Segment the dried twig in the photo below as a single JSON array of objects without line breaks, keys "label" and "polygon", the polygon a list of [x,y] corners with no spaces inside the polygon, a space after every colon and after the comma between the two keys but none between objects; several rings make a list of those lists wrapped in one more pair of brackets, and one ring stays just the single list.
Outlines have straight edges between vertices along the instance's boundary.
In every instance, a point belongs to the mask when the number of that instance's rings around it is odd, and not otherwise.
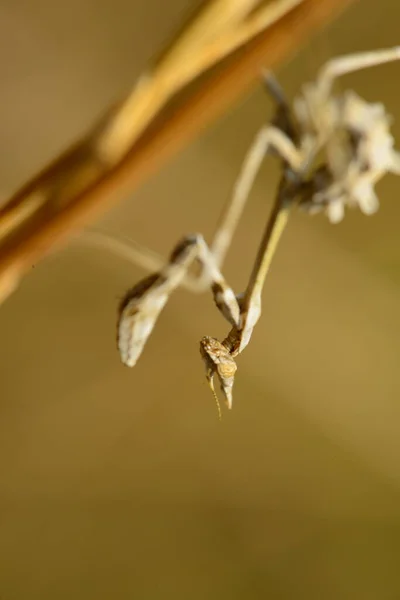
[{"label": "dried twig", "polygon": [[[313,30],[322,26],[353,0],[304,0],[267,30],[257,35],[268,23],[266,8],[259,8],[244,19],[258,2],[251,0],[244,1],[214,0],[172,45],[149,75],[141,79],[132,96],[105,119],[101,125],[85,139],[67,152],[13,196],[0,212],[0,301],[16,287],[21,276],[32,264],[114,203],[117,195],[130,191],[164,161],[179,149],[231,104],[256,77],[262,66],[272,67],[297,48],[304,38]],[[246,49],[234,56],[217,75],[206,79],[201,90],[187,96],[173,115],[167,113],[157,128],[138,138],[175,92],[200,73],[249,39]],[[163,93],[161,100],[149,102],[150,108],[144,108],[143,96],[148,99],[161,89]],[[274,4],[276,11],[297,3],[282,0]],[[181,64],[180,75],[169,81],[168,74]],[[188,62],[188,50],[195,56],[190,66]]]}]

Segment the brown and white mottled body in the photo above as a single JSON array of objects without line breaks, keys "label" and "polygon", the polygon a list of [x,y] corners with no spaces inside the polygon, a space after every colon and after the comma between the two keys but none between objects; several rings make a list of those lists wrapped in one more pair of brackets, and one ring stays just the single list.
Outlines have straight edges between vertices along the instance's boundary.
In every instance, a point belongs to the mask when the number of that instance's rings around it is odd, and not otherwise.
[{"label": "brown and white mottled body", "polygon": [[[377,182],[387,173],[400,174],[400,154],[394,148],[394,141],[389,129],[390,119],[383,105],[369,103],[350,91],[335,96],[332,92],[334,80],[343,74],[400,59],[400,46],[391,49],[341,57],[330,61],[324,66],[315,82],[304,86],[302,92],[294,101],[292,110],[274,79],[267,75],[266,83],[277,104],[277,111],[273,123],[260,129],[245,158],[231,198],[224,211],[209,249],[201,234],[185,237],[175,248],[166,266],[159,260],[159,271],[143,280],[127,293],[120,306],[118,324],[118,345],[122,361],[129,366],[135,365],[162,309],[173,291],[182,284],[192,291],[211,289],[216,306],[232,328],[222,343],[207,335],[201,340],[200,351],[205,364],[207,379],[215,396],[213,379],[216,374],[228,406],[232,408],[232,390],[237,367],[234,360],[248,344],[261,312],[261,293],[277,244],[288,219],[290,206],[296,203],[310,213],[325,211],[332,223],[343,219],[345,206],[358,206],[365,215],[374,213],[379,205],[374,189]],[[277,156],[282,162],[282,176],[277,198],[266,227],[246,291],[238,297],[226,283],[220,270],[256,176],[267,153]],[[194,261],[198,261],[203,269],[196,279],[187,272]],[[147,257],[151,265],[158,261],[153,255]]]}]

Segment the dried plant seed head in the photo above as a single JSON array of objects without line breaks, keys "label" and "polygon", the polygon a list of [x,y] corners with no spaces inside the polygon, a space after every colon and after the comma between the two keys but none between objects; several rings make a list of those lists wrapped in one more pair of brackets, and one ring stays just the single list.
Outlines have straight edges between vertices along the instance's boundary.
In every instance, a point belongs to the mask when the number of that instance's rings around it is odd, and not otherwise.
[{"label": "dried plant seed head", "polygon": [[[293,113],[298,127],[299,139],[296,145],[301,158],[301,169],[292,168],[300,180],[300,204],[312,214],[324,211],[332,223],[338,223],[343,219],[346,207],[358,207],[365,215],[371,215],[379,209],[379,202],[375,192],[376,183],[387,173],[400,174],[400,154],[394,148],[394,140],[390,130],[391,118],[382,103],[369,103],[352,91],[336,94],[332,91],[335,79],[345,74],[400,59],[400,47],[341,57],[329,61],[321,70],[315,82],[304,85],[300,94],[293,102]],[[326,173],[325,182],[321,177],[321,173]]]},{"label": "dried plant seed head", "polygon": [[206,369],[206,376],[211,389],[215,395],[213,379],[216,373],[220,383],[220,387],[227,405],[230,410],[233,402],[232,391],[237,366],[226,347],[221,344],[217,339],[205,335],[200,342],[200,350]]}]

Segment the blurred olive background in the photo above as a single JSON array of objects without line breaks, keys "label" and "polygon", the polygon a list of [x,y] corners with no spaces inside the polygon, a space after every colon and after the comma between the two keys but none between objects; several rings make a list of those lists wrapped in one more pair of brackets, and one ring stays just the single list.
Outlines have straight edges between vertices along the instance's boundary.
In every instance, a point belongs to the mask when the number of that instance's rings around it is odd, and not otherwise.
[{"label": "blurred olive background", "polygon": [[[382,209],[373,219],[351,212],[340,226],[330,226],[324,218],[295,214],[281,245],[265,290],[263,316],[249,347],[239,360],[233,410],[219,424],[197,347],[202,335],[225,336],[227,328],[208,295],[193,297],[184,291],[174,294],[134,371],[120,364],[115,345],[116,307],[125,290],[145,274],[139,268],[77,238],[61,252],[38,265],[0,310],[0,598],[6,600],[91,598],[145,599],[343,599],[383,600],[400,598],[400,312],[399,180],[389,176],[378,186]],[[196,3],[189,0],[72,0],[64,3],[47,0],[2,0],[0,7],[0,93],[1,187],[4,197],[77,137],[123,92]],[[210,236],[244,154],[258,126],[271,116],[272,105],[260,87],[97,225],[116,236],[128,236],[166,255],[180,235],[199,230]],[[332,55],[399,44],[400,3],[396,0],[361,0],[333,25],[314,38],[278,71],[281,81],[290,96]],[[273,161],[268,160],[258,181],[225,268],[226,277],[238,292],[244,288],[279,176]],[[348,76],[341,81],[372,101],[384,101],[395,118],[394,131],[400,144],[400,63]]]}]

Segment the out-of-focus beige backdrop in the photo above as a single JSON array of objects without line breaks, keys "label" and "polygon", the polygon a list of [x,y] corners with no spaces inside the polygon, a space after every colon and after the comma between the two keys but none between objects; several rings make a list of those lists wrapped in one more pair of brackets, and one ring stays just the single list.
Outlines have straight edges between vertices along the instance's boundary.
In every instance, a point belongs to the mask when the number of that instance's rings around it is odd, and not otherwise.
[{"label": "out-of-focus beige backdrop", "polygon": [[[34,268],[17,293],[0,308],[0,598],[5,600],[104,599],[240,599],[387,600],[400,598],[400,239],[400,180],[389,176],[379,186],[382,210],[372,219],[352,212],[340,226],[330,226],[325,219],[296,214],[285,234],[265,291],[263,316],[251,344],[240,359],[233,409],[219,424],[197,348],[202,335],[223,336],[228,330],[208,295],[197,297],[179,291],[168,305],[135,370],[122,367],[115,346],[116,305],[126,289],[144,275],[141,270],[105,251],[77,242]],[[0,7],[0,93],[1,189],[8,194],[80,134],[133,82],[140,70],[195,3],[189,1],[71,0],[67,2],[3,0]],[[247,97],[140,190],[97,224],[109,232],[129,236],[165,254],[183,233],[198,230],[210,235],[245,151],[258,126],[271,115],[271,103],[260,89]],[[396,0],[362,0],[331,27],[315,38],[278,72],[290,96],[332,55],[400,44],[400,3]],[[258,182],[224,272],[237,291],[243,289],[272,200],[278,172],[268,160]],[[357,74],[342,80],[372,101],[384,101],[395,118],[394,129],[400,144],[400,63]]]}]

